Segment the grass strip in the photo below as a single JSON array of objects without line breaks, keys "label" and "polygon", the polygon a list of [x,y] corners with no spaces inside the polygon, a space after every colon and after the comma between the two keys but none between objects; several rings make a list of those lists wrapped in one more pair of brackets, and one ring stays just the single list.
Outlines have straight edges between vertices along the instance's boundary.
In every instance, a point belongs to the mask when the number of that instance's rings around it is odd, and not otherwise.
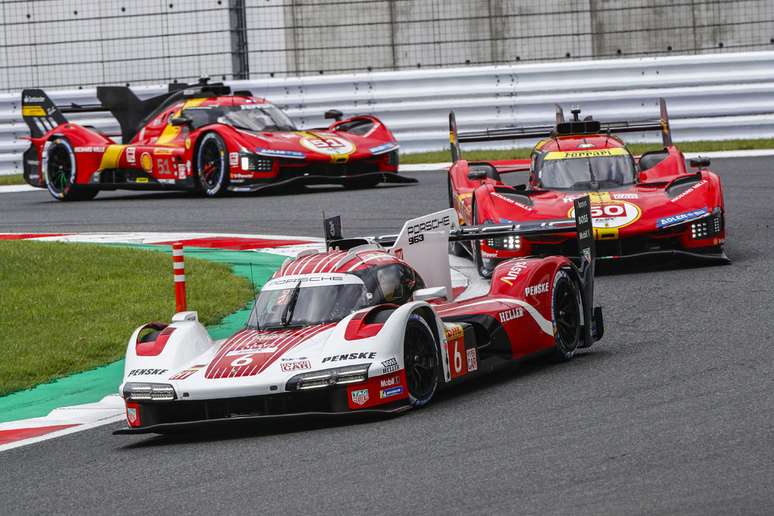
[{"label": "grass strip", "polygon": [[0,186],[7,185],[16,185],[25,184],[22,174],[13,174],[11,175],[0,175]]},{"label": "grass strip", "polygon": [[[155,320],[168,321],[175,308],[170,256],[144,250],[82,244],[24,241],[0,241],[0,396],[70,374],[90,369],[123,358],[128,335],[142,322]],[[228,265],[186,257],[186,269],[189,306],[198,311],[200,319],[205,325],[215,323],[245,305],[252,297],[252,289],[247,278],[234,276]]]}]

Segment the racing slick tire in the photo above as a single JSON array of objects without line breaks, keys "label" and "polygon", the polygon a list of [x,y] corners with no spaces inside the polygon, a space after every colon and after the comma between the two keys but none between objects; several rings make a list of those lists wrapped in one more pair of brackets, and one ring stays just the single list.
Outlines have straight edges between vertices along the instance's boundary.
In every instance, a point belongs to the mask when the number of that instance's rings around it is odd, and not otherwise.
[{"label": "racing slick tire", "polygon": [[577,284],[566,270],[560,270],[555,274],[552,297],[552,311],[555,333],[555,346],[552,351],[552,358],[558,362],[570,360],[581,343],[582,333],[581,317],[582,309],[580,294]]},{"label": "racing slick tire", "polygon": [[208,197],[215,197],[225,193],[229,182],[229,169],[227,148],[221,136],[214,132],[207,132],[199,141],[196,153],[196,176],[201,193]]},{"label": "racing slick tire", "polygon": [[92,188],[85,188],[75,184],[76,172],[76,161],[73,149],[69,141],[63,138],[56,138],[50,142],[46,150],[44,172],[46,186],[51,196],[60,201],[78,201],[94,199],[99,190]]},{"label": "racing slick tire", "polygon": [[404,338],[404,366],[410,406],[417,408],[425,405],[431,400],[439,385],[439,375],[440,361],[434,336],[432,331],[427,322],[420,315],[412,314],[407,323]]}]

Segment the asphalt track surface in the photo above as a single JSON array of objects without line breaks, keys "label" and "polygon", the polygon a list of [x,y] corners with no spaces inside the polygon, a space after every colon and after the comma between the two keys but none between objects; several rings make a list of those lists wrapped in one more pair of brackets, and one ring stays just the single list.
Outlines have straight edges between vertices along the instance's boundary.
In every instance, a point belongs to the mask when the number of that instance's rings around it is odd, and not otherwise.
[{"label": "asphalt track surface", "polygon": [[[771,514],[774,507],[774,299],[771,201],[774,191],[771,159],[718,160],[712,165],[724,178],[731,266],[695,267],[606,275],[597,279],[597,302],[604,306],[607,332],[603,340],[568,363],[554,366],[538,361],[503,370],[493,378],[464,385],[441,394],[429,406],[397,418],[353,424],[304,423],[230,428],[227,433],[181,437],[111,436],[115,424],[0,453],[0,513],[14,513],[336,513],[701,514]],[[445,175],[419,172],[420,185],[355,192],[332,190],[292,196],[268,196],[204,200],[176,194],[101,194],[94,203],[58,204],[42,192],[0,196],[0,231],[196,230],[320,235],[320,211],[343,214],[345,234],[395,232],[405,218],[446,207]]]}]

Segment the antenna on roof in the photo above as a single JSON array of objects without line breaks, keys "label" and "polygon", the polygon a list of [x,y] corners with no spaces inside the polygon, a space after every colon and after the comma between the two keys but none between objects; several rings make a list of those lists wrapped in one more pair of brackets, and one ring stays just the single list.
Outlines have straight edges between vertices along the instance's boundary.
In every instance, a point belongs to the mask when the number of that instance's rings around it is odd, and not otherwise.
[{"label": "antenna on roof", "polygon": [[571,112],[573,116],[573,121],[580,121],[579,116],[581,112],[581,110],[576,104],[571,110]]}]

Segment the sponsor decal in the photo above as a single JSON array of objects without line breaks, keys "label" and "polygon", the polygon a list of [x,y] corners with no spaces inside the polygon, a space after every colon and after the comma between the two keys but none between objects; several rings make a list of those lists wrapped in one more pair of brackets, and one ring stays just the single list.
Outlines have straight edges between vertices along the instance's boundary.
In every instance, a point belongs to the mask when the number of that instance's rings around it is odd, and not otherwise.
[{"label": "sponsor decal", "polygon": [[127,162],[133,165],[136,161],[136,148],[134,147],[127,147],[125,153]]},{"label": "sponsor decal", "polygon": [[594,146],[594,144],[588,143],[582,143],[577,146],[578,149],[586,149],[593,148]]},{"label": "sponsor decal", "polygon": [[410,237],[420,235],[423,233],[431,231],[437,231],[444,227],[451,229],[452,225],[450,217],[446,215],[442,217],[419,222],[408,227],[406,232],[409,236],[409,242],[413,244]]},{"label": "sponsor decal", "polygon": [[285,361],[281,362],[280,367],[283,372],[288,372],[307,369],[311,369],[311,362],[308,360],[295,360],[291,361]]},{"label": "sponsor decal", "polygon": [[547,153],[544,159],[547,160],[570,159],[603,157],[620,156],[627,156],[630,154],[623,148],[609,148],[607,149],[596,149],[572,151],[552,151]]},{"label": "sponsor decal", "polygon": [[342,138],[329,134],[315,134],[307,133],[299,139],[299,143],[304,147],[312,151],[329,156],[334,156],[352,154],[355,150],[355,146],[350,142]]},{"label": "sponsor decal", "polygon": [[658,229],[670,226],[701,217],[709,213],[706,208],[701,208],[679,214],[659,219],[655,225]]},{"label": "sponsor decal", "polygon": [[464,336],[464,330],[461,324],[446,324],[446,336],[447,340],[451,340],[461,338]]},{"label": "sponsor decal", "polygon": [[23,101],[25,103],[40,103],[45,102],[45,97],[38,97],[29,95],[25,95],[27,96],[24,96]]},{"label": "sponsor decal", "polygon": [[361,352],[359,353],[352,353],[339,355],[327,356],[322,359],[322,363],[329,362],[343,361],[352,360],[356,360],[375,359],[377,352]]},{"label": "sponsor decal", "polygon": [[506,274],[500,277],[500,280],[509,285],[513,287],[513,282],[517,279],[520,274],[527,266],[529,262],[523,261],[518,261],[511,266]]},{"label": "sponsor decal", "polygon": [[150,180],[146,177],[138,177],[136,178],[135,179],[135,183],[148,183],[149,181]]},{"label": "sponsor decal", "polygon": [[397,371],[400,367],[396,358],[391,358],[381,363],[384,373],[389,373]]},{"label": "sponsor decal", "polygon": [[229,162],[230,166],[238,166],[239,164],[239,153],[237,152],[231,152],[229,155]]},{"label": "sponsor decal", "polygon": [[305,153],[298,151],[284,150],[270,149],[257,147],[255,150],[256,153],[263,156],[272,157],[279,157],[295,159],[302,159],[306,157]]},{"label": "sponsor decal", "polygon": [[173,149],[169,148],[157,148],[153,150],[154,156],[161,155],[172,155],[173,153]]},{"label": "sponsor decal", "polygon": [[82,147],[76,147],[73,149],[75,153],[103,153],[107,149],[103,146],[84,146]]},{"label": "sponsor decal", "polygon": [[351,399],[354,404],[363,406],[369,399],[369,393],[368,389],[361,389],[359,390],[353,390],[351,393]]},{"label": "sponsor decal", "polygon": [[183,380],[193,375],[202,368],[206,366],[206,364],[202,364],[200,365],[195,365],[190,368],[180,371],[169,378],[169,380]]},{"label": "sponsor decal", "polygon": [[182,164],[178,164],[178,176],[180,180],[185,179],[186,175],[186,167],[185,165],[181,163]]},{"label": "sponsor decal", "polygon": [[[593,229],[598,229],[621,228],[630,225],[639,219],[641,215],[641,209],[635,204],[624,201],[611,200],[599,202],[592,199],[591,212]],[[568,213],[568,218],[574,218],[574,206]],[[609,193],[607,197],[609,200]]]},{"label": "sponsor decal", "polygon": [[402,386],[390,387],[392,388],[384,389],[380,390],[380,399],[383,399],[401,394],[402,394],[404,390]]},{"label": "sponsor decal", "polygon": [[398,148],[398,145],[393,143],[386,143],[381,145],[369,148],[369,151],[374,155],[382,154],[396,149]]},{"label": "sponsor decal", "polygon": [[191,144],[191,140],[190,138],[186,138],[184,142],[184,144],[186,149],[190,149]]},{"label": "sponsor decal", "polygon": [[528,206],[518,202],[515,200],[503,195],[497,193],[493,193],[491,197],[495,197],[512,205],[522,208],[528,208]]},{"label": "sponsor decal", "polygon": [[538,284],[529,286],[525,288],[524,293],[525,296],[536,295],[546,293],[549,291],[549,282],[544,282]]},{"label": "sponsor decal", "polygon": [[467,366],[468,372],[472,372],[477,371],[477,356],[475,348],[471,348],[466,350],[467,358]]},{"label": "sponsor decal", "polygon": [[388,378],[381,379],[380,382],[380,387],[383,388],[395,386],[400,384],[401,380],[399,375],[395,375]]},{"label": "sponsor decal", "polygon": [[638,193],[630,193],[624,192],[618,193],[614,192],[610,194],[612,198],[618,200],[635,200],[639,199],[639,197]]},{"label": "sponsor decal", "polygon": [[677,202],[694,191],[702,186],[709,181],[703,179],[690,187],[683,192],[671,199],[672,202]]},{"label": "sponsor decal", "polygon": [[273,344],[273,342],[266,343],[256,342],[257,343],[252,343],[240,349],[236,350],[229,351],[225,356],[236,356],[248,354],[259,353],[272,353],[277,351],[277,346]]},{"label": "sponsor decal", "polygon": [[127,419],[129,423],[131,426],[135,426],[137,424],[138,418],[138,413],[137,408],[131,407],[127,407],[126,414],[127,412]]},{"label": "sponsor decal", "polygon": [[501,312],[500,311],[499,316],[500,322],[505,322],[523,317],[524,313],[522,307],[517,307]]},{"label": "sponsor decal", "polygon": [[157,375],[161,375],[167,372],[167,369],[132,369],[128,374],[128,376],[138,376]]},{"label": "sponsor decal", "polygon": [[150,155],[148,152],[144,152],[141,156],[140,163],[141,163],[141,167],[146,171],[150,171],[152,168],[152,160]]}]

